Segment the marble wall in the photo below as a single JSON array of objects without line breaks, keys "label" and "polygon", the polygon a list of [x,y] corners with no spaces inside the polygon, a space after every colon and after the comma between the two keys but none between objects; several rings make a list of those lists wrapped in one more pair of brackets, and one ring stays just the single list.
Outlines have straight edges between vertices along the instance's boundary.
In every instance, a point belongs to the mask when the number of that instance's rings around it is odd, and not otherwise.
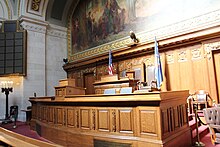
[{"label": "marble wall", "polygon": [[[66,28],[52,25],[44,21],[37,20],[24,16],[20,18],[21,25],[27,32],[27,75],[23,77],[1,77],[0,81],[13,81],[14,83],[13,88],[14,86],[14,90],[9,96],[9,107],[12,105],[19,105],[19,120],[24,121],[25,119],[25,113],[20,111],[22,109],[26,109],[26,107],[30,105],[29,100],[28,102],[29,97],[34,96],[34,92],[38,96],[51,96],[55,95],[54,86],[57,86],[60,79],[66,78],[66,72],[62,69],[63,63],[63,58],[67,58],[67,49],[66,32]],[[1,93],[0,96],[0,119],[5,117],[5,95]]]}]

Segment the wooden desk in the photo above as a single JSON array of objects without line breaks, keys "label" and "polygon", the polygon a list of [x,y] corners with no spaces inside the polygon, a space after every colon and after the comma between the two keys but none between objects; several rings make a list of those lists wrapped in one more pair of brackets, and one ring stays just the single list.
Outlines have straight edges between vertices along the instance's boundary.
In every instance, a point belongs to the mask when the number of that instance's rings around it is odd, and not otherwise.
[{"label": "wooden desk", "polygon": [[134,92],[135,90],[136,84],[138,80],[130,79],[126,78],[124,79],[117,80],[107,81],[98,81],[93,84],[95,89],[95,93],[98,94],[104,94],[104,90],[107,89],[112,89],[112,88],[116,89],[116,93],[120,94],[118,93],[120,93],[120,89],[124,87],[132,87],[132,91]]},{"label": "wooden desk", "polygon": [[32,97],[29,99],[32,104],[32,113],[31,128],[35,130],[45,138],[61,145],[68,146],[79,146],[90,147],[102,145],[110,145],[121,144],[136,147],[146,147],[144,146],[158,147],[165,146],[170,147],[174,146],[185,147],[191,146],[191,132],[188,123],[187,104],[186,100],[189,94],[189,91],[174,91],[170,92],[154,92],[150,93],[128,94],[104,95],[87,95],[83,96],[77,95],[66,96],[63,100],[59,99],[51,100],[52,97]]}]

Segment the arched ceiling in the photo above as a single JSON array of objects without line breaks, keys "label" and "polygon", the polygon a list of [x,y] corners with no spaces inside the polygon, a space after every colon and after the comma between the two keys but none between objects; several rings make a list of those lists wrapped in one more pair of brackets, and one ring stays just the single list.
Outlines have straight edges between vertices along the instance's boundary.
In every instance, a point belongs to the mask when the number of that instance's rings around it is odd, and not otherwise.
[{"label": "arched ceiling", "polygon": [[68,20],[69,15],[71,15],[75,9],[79,1],[80,0],[49,0],[49,1],[46,12],[46,21],[50,22],[50,23],[62,26],[67,26]]}]

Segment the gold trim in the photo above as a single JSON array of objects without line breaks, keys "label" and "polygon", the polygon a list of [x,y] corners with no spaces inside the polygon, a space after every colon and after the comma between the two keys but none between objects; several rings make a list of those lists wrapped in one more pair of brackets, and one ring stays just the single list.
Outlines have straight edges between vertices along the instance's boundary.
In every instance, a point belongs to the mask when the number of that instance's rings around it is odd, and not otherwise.
[{"label": "gold trim", "polygon": [[11,14],[8,2],[8,0],[5,0],[5,3],[8,10],[8,19],[12,18],[11,17]]},{"label": "gold trim", "polygon": [[18,5],[17,14],[19,18],[20,15],[20,6],[21,0],[18,0]]},{"label": "gold trim", "polygon": [[4,32],[4,22],[2,22],[2,32]]},{"label": "gold trim", "polygon": [[40,6],[41,0],[32,0],[31,7],[32,10],[37,11],[39,12],[40,8]]}]

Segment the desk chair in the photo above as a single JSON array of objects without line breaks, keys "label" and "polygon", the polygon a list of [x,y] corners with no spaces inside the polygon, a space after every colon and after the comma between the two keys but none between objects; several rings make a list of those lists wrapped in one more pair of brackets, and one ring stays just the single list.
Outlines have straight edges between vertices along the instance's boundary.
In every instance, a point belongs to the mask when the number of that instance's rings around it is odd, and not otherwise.
[{"label": "desk chair", "polygon": [[[146,90],[152,92],[150,91],[159,90],[157,89],[157,85],[156,82],[157,84],[155,77],[155,66],[151,65],[148,65],[146,68],[146,82],[141,82],[137,83],[139,84],[139,90]],[[143,83],[143,87],[142,85]]]}]

